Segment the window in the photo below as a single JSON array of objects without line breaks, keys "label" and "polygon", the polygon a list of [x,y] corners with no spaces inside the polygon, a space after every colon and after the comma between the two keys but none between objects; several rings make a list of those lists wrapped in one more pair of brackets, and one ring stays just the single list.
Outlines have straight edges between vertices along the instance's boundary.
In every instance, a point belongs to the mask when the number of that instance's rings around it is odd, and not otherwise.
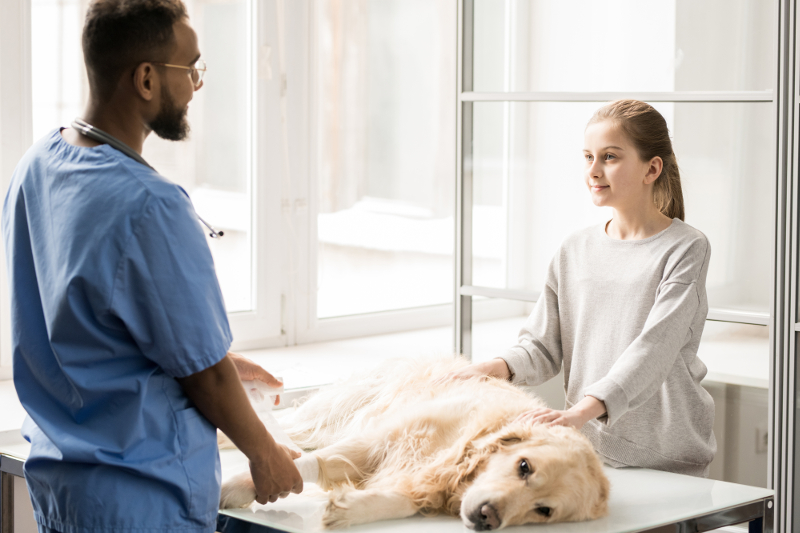
[{"label": "window", "polygon": [[[187,0],[187,8],[208,68],[203,86],[189,106],[190,139],[176,144],[149,135],[142,154],[156,169],[188,191],[199,215],[226,236],[209,240],[238,350],[449,323],[453,292],[453,200],[455,93],[455,6],[448,2],[355,0],[346,2],[319,1]],[[36,138],[82,114],[88,92],[79,39],[88,0],[31,0],[33,131]],[[514,305],[489,303],[501,314]]]},{"label": "window", "polygon": [[[202,89],[195,93],[188,115],[192,130],[188,141],[175,143],[149,135],[142,156],[163,175],[183,187],[189,194],[199,215],[216,229],[225,232],[221,239],[208,238],[221,287],[237,340],[246,341],[280,336],[280,304],[277,290],[264,287],[259,293],[257,276],[259,237],[267,243],[266,231],[258,232],[259,210],[255,209],[254,182],[256,159],[253,155],[257,129],[253,123],[254,59],[253,1],[245,0],[186,0],[186,5],[208,68]],[[83,0],[31,0],[32,84],[32,114],[34,138],[38,139],[59,126],[65,127],[82,114],[88,97],[88,89],[80,39],[87,2]]]},{"label": "window", "polygon": [[448,303],[452,302],[453,207],[453,175],[455,171],[455,146],[452,135],[455,118],[455,32],[453,3],[422,0],[357,1],[343,2],[324,0],[318,3],[318,101],[319,177],[317,317],[324,318]]}]

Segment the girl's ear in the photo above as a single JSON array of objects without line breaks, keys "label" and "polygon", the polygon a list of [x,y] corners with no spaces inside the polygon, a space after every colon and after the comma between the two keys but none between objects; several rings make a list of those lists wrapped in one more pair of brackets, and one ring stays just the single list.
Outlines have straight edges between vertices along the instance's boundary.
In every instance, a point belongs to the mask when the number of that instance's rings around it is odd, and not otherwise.
[{"label": "girl's ear", "polygon": [[645,184],[650,184],[654,182],[660,175],[663,169],[663,160],[658,156],[652,158],[649,162],[647,172],[644,179]]}]

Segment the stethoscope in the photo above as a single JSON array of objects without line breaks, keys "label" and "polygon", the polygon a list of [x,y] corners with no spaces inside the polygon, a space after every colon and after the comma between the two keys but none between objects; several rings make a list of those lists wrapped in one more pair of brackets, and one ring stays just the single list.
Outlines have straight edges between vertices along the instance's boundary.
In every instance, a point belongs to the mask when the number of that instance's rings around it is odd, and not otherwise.
[{"label": "stethoscope", "polygon": [[[72,123],[71,126],[85,136],[98,142],[107,144],[129,157],[151,169],[156,170],[150,165],[149,165],[143,157],[118,139],[111,135],[91,125],[80,118],[76,118]],[[200,222],[210,230],[209,236],[212,238],[220,238],[224,235],[224,231],[217,231],[201,217],[197,215]]]}]

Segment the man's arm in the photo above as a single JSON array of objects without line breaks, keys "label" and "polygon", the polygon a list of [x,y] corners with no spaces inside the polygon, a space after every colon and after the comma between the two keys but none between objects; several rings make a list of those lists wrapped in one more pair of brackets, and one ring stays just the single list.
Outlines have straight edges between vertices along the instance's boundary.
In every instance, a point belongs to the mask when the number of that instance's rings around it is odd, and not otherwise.
[{"label": "man's arm", "polygon": [[259,503],[273,502],[291,492],[300,493],[303,487],[303,481],[292,459],[293,452],[275,442],[255,413],[242,386],[237,368],[227,354],[219,363],[187,377],[178,379],[188,397],[192,400],[200,412],[215,426],[224,432],[233,442],[250,460],[250,467]]}]

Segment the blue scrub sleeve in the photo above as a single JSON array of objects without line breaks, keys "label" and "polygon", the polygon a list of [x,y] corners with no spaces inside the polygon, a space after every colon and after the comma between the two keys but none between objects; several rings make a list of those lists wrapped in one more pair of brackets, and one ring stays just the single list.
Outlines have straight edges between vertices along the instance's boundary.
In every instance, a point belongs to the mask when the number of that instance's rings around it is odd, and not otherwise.
[{"label": "blue scrub sleeve", "polygon": [[219,362],[227,353],[232,337],[222,296],[208,245],[191,202],[177,187],[174,195],[150,196],[127,244],[115,277],[110,312],[122,320],[144,355],[173,377],[180,378],[199,372]]}]

